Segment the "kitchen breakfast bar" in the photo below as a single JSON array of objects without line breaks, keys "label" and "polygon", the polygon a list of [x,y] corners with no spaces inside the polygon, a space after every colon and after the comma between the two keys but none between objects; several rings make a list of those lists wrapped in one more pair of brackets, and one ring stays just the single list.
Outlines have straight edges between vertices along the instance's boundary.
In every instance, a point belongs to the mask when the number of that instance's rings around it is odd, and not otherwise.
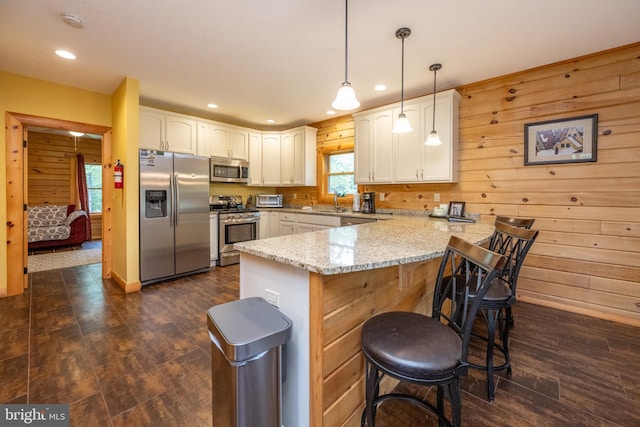
[{"label": "kitchen breakfast bar", "polygon": [[[240,298],[269,296],[276,299],[281,311],[293,321],[293,338],[285,347],[282,419],[284,427],[359,425],[364,402],[364,360],[360,350],[360,331],[363,322],[372,315],[390,310],[401,310],[425,313],[430,312],[433,287],[442,255],[452,234],[478,245],[486,242],[493,231],[493,225],[474,223],[451,223],[445,220],[411,216],[389,215],[386,220],[376,215],[381,220],[371,223],[239,243],[234,246],[241,251],[240,274]],[[381,391],[392,388],[396,383],[389,381],[381,385]]]}]

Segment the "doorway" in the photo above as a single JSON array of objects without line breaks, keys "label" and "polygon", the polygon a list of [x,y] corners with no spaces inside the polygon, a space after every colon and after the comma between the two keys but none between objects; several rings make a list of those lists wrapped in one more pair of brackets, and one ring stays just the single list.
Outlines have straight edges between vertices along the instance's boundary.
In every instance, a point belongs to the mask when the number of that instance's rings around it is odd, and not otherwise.
[{"label": "doorway", "polygon": [[70,129],[102,136],[102,179],[103,185],[102,198],[103,204],[102,239],[102,278],[111,278],[112,261],[111,256],[111,205],[112,172],[111,155],[111,129],[103,126],[60,120],[15,113],[6,113],[7,195],[7,296],[17,295],[22,293],[28,284],[27,213],[28,188],[27,184],[28,158],[28,144],[24,143],[28,140],[27,127],[32,126],[61,130]]}]

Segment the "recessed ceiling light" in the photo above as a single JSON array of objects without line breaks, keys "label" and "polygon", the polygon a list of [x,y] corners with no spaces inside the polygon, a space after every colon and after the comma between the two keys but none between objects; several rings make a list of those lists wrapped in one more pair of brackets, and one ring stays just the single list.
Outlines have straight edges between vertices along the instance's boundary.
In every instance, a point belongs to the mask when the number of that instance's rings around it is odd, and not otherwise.
[{"label": "recessed ceiling light", "polygon": [[59,49],[55,51],[56,55],[66,59],[75,60],[76,58],[76,56],[72,53],[68,51]]},{"label": "recessed ceiling light", "polygon": [[213,103],[211,103],[207,104],[208,109],[209,108],[216,109],[218,108],[218,105]]},{"label": "recessed ceiling light", "polygon": [[276,120],[274,119],[267,119],[266,122],[268,123],[272,123],[270,124],[275,123],[276,123]]},{"label": "recessed ceiling light", "polygon": [[327,110],[326,113],[328,115],[334,115],[337,113],[333,110]]},{"label": "recessed ceiling light", "polygon": [[62,13],[61,16],[63,22],[72,27],[80,29],[84,28],[85,24],[82,18],[79,17],[75,15],[67,13]]},{"label": "recessed ceiling light", "polygon": [[374,90],[379,91],[383,91],[387,89],[386,85],[382,84],[379,84],[374,87]]}]

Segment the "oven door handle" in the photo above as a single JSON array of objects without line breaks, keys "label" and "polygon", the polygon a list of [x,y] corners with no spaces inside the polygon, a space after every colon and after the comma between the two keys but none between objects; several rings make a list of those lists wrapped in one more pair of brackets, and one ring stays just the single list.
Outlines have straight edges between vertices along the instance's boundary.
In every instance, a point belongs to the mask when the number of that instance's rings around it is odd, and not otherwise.
[{"label": "oven door handle", "polygon": [[259,222],[259,219],[249,218],[251,219],[244,218],[240,218],[238,219],[222,219],[221,222],[223,224],[228,224],[241,223],[246,224],[255,223]]}]

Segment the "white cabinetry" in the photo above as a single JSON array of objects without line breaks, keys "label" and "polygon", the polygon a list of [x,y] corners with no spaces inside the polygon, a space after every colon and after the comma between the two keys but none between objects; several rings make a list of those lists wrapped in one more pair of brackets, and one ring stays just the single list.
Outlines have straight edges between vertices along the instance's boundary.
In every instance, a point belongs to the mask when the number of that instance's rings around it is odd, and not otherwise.
[{"label": "white cabinetry", "polygon": [[305,126],[287,131],[282,134],[281,142],[282,158],[281,172],[282,185],[316,186],[316,137],[317,129]]},{"label": "white cabinetry", "polygon": [[249,129],[237,128],[223,125],[215,122],[199,121],[197,125],[197,154],[209,157],[211,156],[235,158],[245,160],[248,158],[249,137]]},{"label": "white cabinetry", "polygon": [[414,127],[414,131],[406,134],[398,134],[394,139],[394,182],[399,183],[432,182],[458,182],[458,144],[459,106],[460,96],[454,89],[436,94],[436,101],[435,128],[441,139],[443,145],[435,146],[425,146],[424,142],[433,128],[433,98],[429,97],[418,104],[414,104],[410,106],[412,113],[410,118],[405,107],[405,113]]},{"label": "white cabinetry", "polygon": [[266,211],[261,211],[260,213],[259,228],[259,234],[258,239],[262,239],[270,237],[269,234],[270,217],[270,213]]},{"label": "white cabinetry", "polygon": [[340,226],[340,217],[325,215],[297,214],[296,219],[297,225],[296,232],[300,233],[338,227]]},{"label": "white cabinetry", "polygon": [[263,134],[262,137],[260,153],[261,157],[261,172],[260,185],[269,186],[281,186],[281,137],[279,133],[270,133],[268,134]]},{"label": "white cabinetry", "polygon": [[354,115],[355,139],[355,180],[359,183],[417,183],[458,182],[458,124],[460,96],[454,89],[436,94],[436,129],[443,144],[435,147],[424,146],[424,142],[433,128],[433,94],[419,98],[405,104],[404,112],[413,127],[413,132],[402,134],[391,133],[392,126],[400,111],[400,105],[396,104],[360,113]]},{"label": "white cabinetry", "polygon": [[211,267],[215,266],[219,255],[219,236],[218,232],[219,220],[219,213],[215,212],[210,214],[210,265]]},{"label": "white cabinetry", "polygon": [[226,157],[241,159],[246,160],[248,157],[248,138],[249,132],[245,129],[238,128],[217,124],[211,124],[211,146],[210,150],[211,156]]},{"label": "white cabinetry", "polygon": [[291,235],[296,233],[296,215],[292,213],[281,212],[279,216],[279,225],[280,223],[279,231],[279,235],[282,236]]},{"label": "white cabinetry", "polygon": [[248,137],[249,180],[248,186],[258,186],[262,185],[262,135],[258,132],[249,132]]},{"label": "white cabinetry", "polygon": [[139,147],[143,148],[192,154],[196,153],[196,121],[188,116],[179,115],[144,107],[140,107],[139,136]]},{"label": "white cabinetry", "polygon": [[279,212],[275,212],[271,211],[273,212],[269,212],[269,237],[277,237],[280,235],[279,232],[280,227],[279,220]]},{"label": "white cabinetry", "polygon": [[392,182],[392,145],[393,109],[385,109],[366,113],[354,114],[355,140],[354,154],[355,158],[355,183],[387,183]]}]

